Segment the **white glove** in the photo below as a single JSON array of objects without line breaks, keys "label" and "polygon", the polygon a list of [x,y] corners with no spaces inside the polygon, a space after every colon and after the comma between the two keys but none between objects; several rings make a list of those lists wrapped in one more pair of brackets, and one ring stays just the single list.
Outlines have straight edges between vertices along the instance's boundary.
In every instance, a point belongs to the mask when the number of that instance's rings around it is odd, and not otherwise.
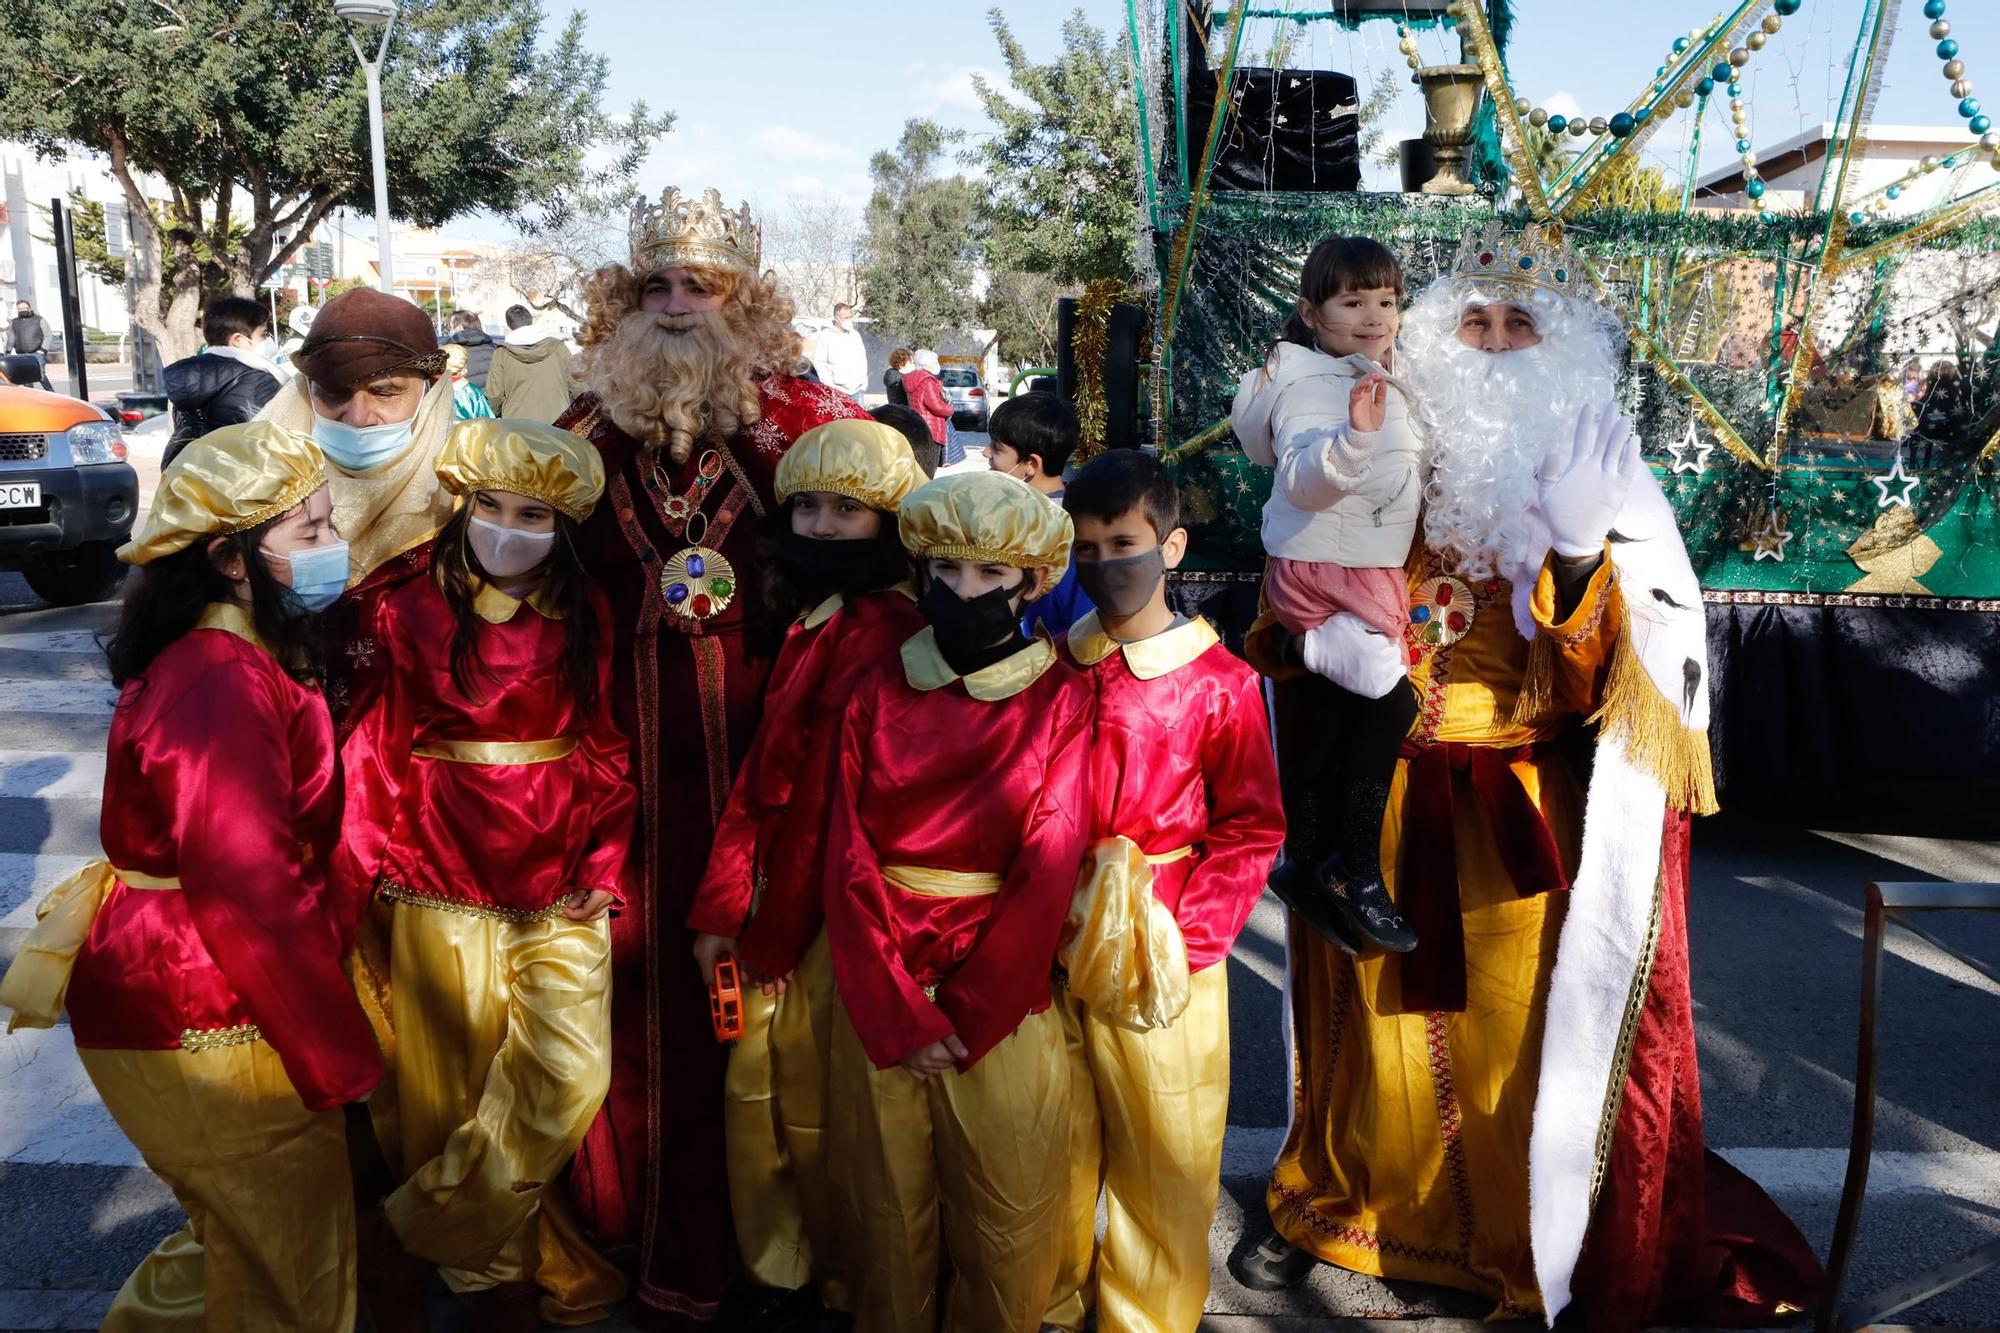
[{"label": "white glove", "polygon": [[1641,464],[1640,443],[1629,419],[1618,413],[1613,403],[1585,406],[1579,413],[1571,443],[1558,445],[1543,461],[1538,475],[1540,504],[1551,533],[1553,547],[1560,556],[1577,561],[1599,553]]},{"label": "white glove", "polygon": [[1301,638],[1301,652],[1306,668],[1355,695],[1373,699],[1384,697],[1405,677],[1407,669],[1400,643],[1371,628],[1365,620],[1350,612],[1339,612],[1309,631]]}]

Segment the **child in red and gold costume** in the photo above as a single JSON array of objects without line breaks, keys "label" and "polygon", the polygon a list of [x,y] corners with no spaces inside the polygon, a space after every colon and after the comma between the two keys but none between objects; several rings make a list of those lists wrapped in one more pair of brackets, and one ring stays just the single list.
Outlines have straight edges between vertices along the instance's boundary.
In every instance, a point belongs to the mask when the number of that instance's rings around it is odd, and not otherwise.
[{"label": "child in red and gold costume", "polygon": [[[613,716],[632,742],[639,794],[630,901],[613,923],[613,1067],[609,1101],[579,1150],[568,1182],[577,1217],[597,1246],[631,1262],[640,1309],[656,1326],[698,1328],[715,1321],[733,1263],[723,1128],[724,1050],[714,1041],[687,914],[737,770],[755,732],[782,625],[756,623],[766,573],[760,525],[774,511],[773,472],[792,442],[818,424],[866,415],[846,395],[788,374],[793,353],[792,306],[759,267],[760,237],[747,209],[727,210],[713,189],[696,198],[672,189],[633,208],[630,265],[608,265],[590,280],[582,362],[588,390],[556,424],[590,440],[602,458],[608,494],[581,532],[583,561],[611,597]],[[623,1296],[619,1274],[600,1263],[580,1262],[566,1211],[544,1207],[544,1219],[555,1231],[539,1279],[575,1318]]]},{"label": "child in red and gold costume", "polygon": [[351,1330],[356,1316],[355,1226],[341,1106],[366,1096],[382,1072],[375,1040],[341,965],[342,929],[324,891],[324,870],[340,821],[340,784],[329,710],[313,685],[310,617],[345,586],[347,547],[335,534],[322,454],[307,437],[257,421],[216,431],[190,444],[164,473],[143,529],[118,554],[139,569],[106,654],[121,694],[108,741],[101,836],[106,854],[52,893],[0,990],[18,1025],[49,1026],[65,1005],[83,1064],[114,1118],[179,1201],[190,1219],[129,1276],[102,1324],[113,1331],[173,1327]]},{"label": "child in red and gold costume", "polygon": [[[1073,933],[1060,953],[1066,990],[1057,992],[1071,1063],[1070,1187],[1064,1265],[1044,1327],[1077,1331],[1091,1308],[1103,1333],[1193,1333],[1209,1292],[1209,1226],[1215,1211],[1229,1097],[1230,1053],[1226,958],[1263,889],[1285,833],[1261,681],[1204,620],[1178,617],[1165,600],[1165,572],[1178,564],[1186,546],[1174,484],[1158,460],[1136,450],[1113,450],[1088,463],[1069,483],[1063,502],[1075,526],[1078,583],[1094,606],[1067,634],[1066,654],[1082,669],[1095,694],[1090,851],[1070,916]],[[1100,1249],[1094,1232],[1100,1179],[1109,1223]]]},{"label": "child in red and gold costume", "polygon": [[443,487],[463,500],[437,536],[429,574],[390,593],[377,618],[388,662],[379,697],[346,746],[348,803],[336,873],[346,893],[388,903],[396,1094],[373,1104],[378,1139],[400,1183],[383,1208],[404,1251],[437,1264],[477,1327],[539,1327],[533,1286],[542,1185],[561,1171],[602,1104],[610,1069],[610,907],[621,903],[635,805],[626,741],[611,719],[608,603],[581,568],[575,535],[604,488],[597,453],[573,435],[529,420],[483,419],[455,426],[436,468]]},{"label": "child in red and gold costume", "polygon": [[907,439],[894,428],[876,422],[841,420],[809,430],[779,461],[776,478],[780,609],[796,614],[770,678],[762,722],[723,816],[689,920],[705,977],[723,953],[734,953],[757,986],[745,988],[744,1035],[730,1050],[726,1091],[730,1185],[739,1250],[765,1304],[810,1307],[811,1296],[790,1294],[812,1282],[827,1308],[847,1307],[823,1149],[824,1057],[830,1039],[833,989],[818,874],[832,755],[838,743],[843,709],[858,680],[923,626],[895,516],[900,503],[924,480]]},{"label": "child in red and gold costume", "polygon": [[1088,796],[1090,689],[1048,640],[1020,636],[1020,606],[1051,588],[1068,564],[1069,518],[1022,482],[986,471],[937,479],[914,492],[899,510],[902,538],[920,564],[926,625],[860,685],[846,708],[824,855],[826,926],[840,1002],[828,1071],[828,1155],[842,1216],[857,1327],[867,1332],[939,1327],[954,1333],[1037,1328],[1059,1266],[1067,1160],[1068,1073],[1059,1016],[1050,1008],[1049,973],[1083,850]]}]

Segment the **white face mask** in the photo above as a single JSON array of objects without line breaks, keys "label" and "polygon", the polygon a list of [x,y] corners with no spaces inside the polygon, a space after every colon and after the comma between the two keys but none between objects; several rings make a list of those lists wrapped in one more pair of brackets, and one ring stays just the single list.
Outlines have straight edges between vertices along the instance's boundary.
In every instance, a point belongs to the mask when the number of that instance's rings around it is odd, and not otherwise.
[{"label": "white face mask", "polygon": [[556,532],[537,533],[506,527],[472,516],[467,538],[481,568],[491,577],[498,579],[516,578],[531,572],[545,562],[551,553]]},{"label": "white face mask", "polygon": [[267,336],[255,343],[251,349],[253,353],[269,361],[276,361],[281,351],[279,343],[273,338]]}]

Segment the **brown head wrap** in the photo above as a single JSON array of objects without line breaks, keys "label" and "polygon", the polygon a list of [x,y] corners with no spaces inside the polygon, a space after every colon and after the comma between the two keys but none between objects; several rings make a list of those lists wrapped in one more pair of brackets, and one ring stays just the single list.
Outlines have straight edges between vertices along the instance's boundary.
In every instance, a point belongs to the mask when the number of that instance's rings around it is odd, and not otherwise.
[{"label": "brown head wrap", "polygon": [[435,378],[443,372],[443,358],[429,317],[415,303],[371,288],[358,288],[330,300],[315,317],[310,333],[293,359],[309,381],[323,389],[343,389],[392,372],[411,371]]}]

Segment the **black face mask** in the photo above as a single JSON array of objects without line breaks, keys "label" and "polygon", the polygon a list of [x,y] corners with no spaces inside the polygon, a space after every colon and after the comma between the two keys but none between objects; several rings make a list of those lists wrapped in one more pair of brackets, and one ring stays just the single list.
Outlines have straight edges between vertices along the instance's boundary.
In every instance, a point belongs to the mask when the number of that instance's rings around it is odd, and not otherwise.
[{"label": "black face mask", "polygon": [[806,536],[787,530],[780,535],[776,555],[790,572],[838,587],[854,576],[872,572],[881,561],[882,543],[874,538],[823,539]]},{"label": "black face mask", "polygon": [[1139,555],[1076,564],[1076,581],[1102,615],[1118,619],[1134,615],[1146,606],[1165,572],[1163,551],[1156,547]]},{"label": "black face mask", "polygon": [[962,676],[1007,657],[1026,644],[1019,627],[1019,613],[1010,602],[1023,589],[1025,582],[993,590],[964,600],[946,584],[934,578],[929,580],[920,600],[920,608],[933,629],[940,651],[951,668]]}]

